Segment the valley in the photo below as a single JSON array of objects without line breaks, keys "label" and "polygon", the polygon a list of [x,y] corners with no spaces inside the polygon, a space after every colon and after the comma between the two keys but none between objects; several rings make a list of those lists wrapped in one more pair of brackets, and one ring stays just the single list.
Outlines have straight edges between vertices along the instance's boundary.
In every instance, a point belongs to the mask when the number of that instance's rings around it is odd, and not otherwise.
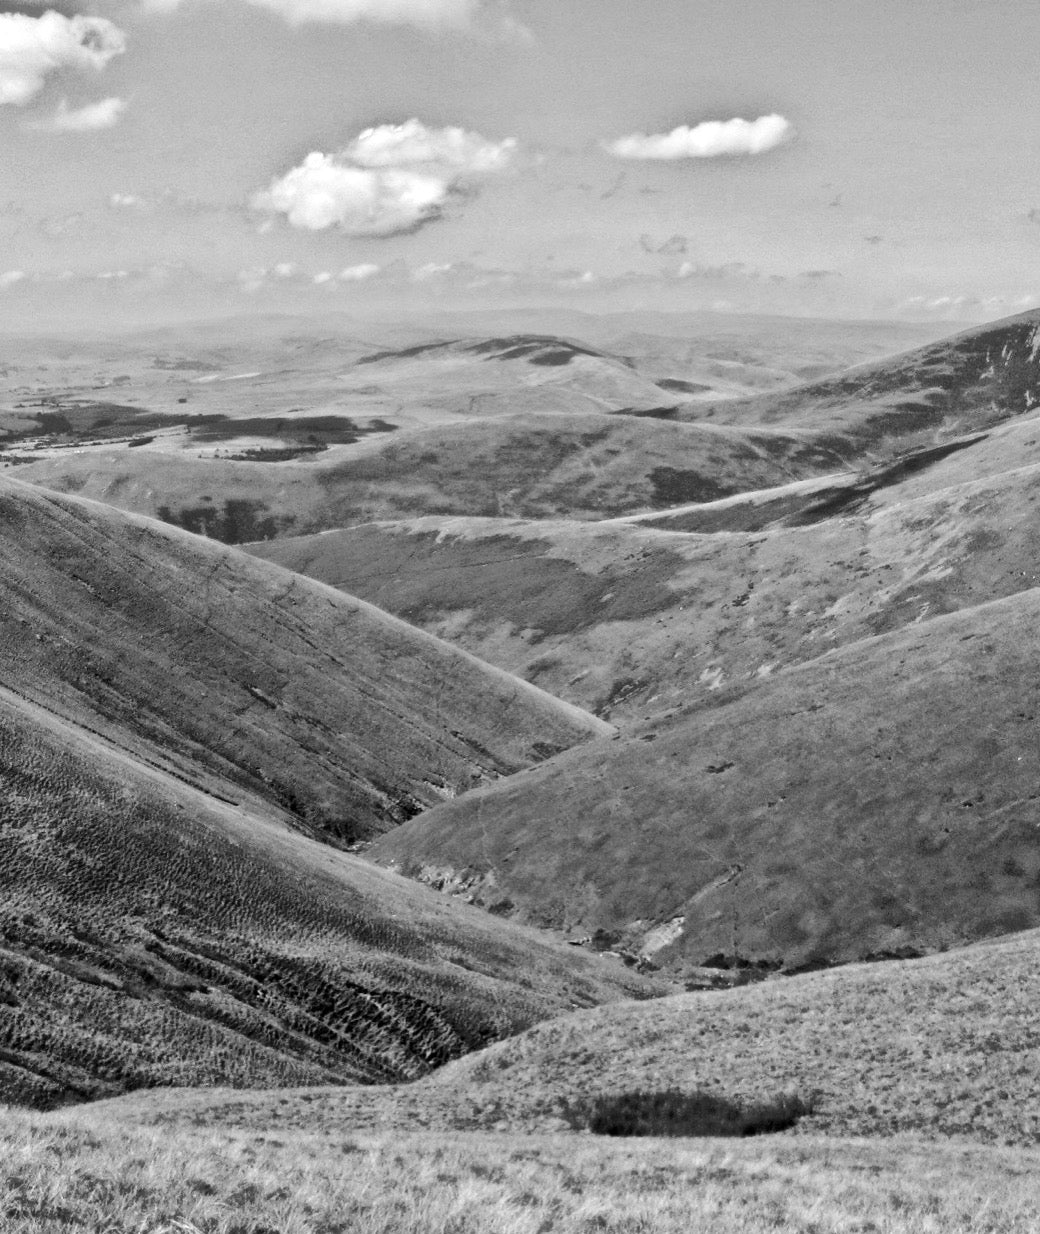
[{"label": "valley", "polygon": [[[631,1228],[680,1229],[674,1180],[713,1177],[717,1149],[674,1140],[656,1183],[640,1148],[575,1139],[582,1101],[704,1091],[748,1109],[787,1099],[801,1111],[787,1131],[733,1148],[711,1211],[741,1230],[736,1204],[797,1224],[798,1171],[827,1175],[829,1223],[855,1190],[864,1229],[917,1230],[929,1212],[962,1223],[985,1179],[1007,1178],[995,1229],[1032,1229],[1026,1183],[1036,1155],[1034,977],[1040,914],[1036,542],[1040,463],[1040,315],[1034,312],[939,340],[920,327],[618,316],[516,313],[315,325],[282,318],[99,340],[4,340],[0,402],[0,845],[0,1103],[30,1172],[57,1136],[93,1171],[116,1170],[133,1189],[124,1136],[162,1137],[163,1211],[207,1234],[239,1160],[274,1197],[273,1170],[329,1193],[330,1144],[372,1163],[366,1211],[387,1230],[386,1160],[443,1162],[436,1220],[490,1231],[463,1201],[496,1161],[486,1204],[509,1206],[511,1230],[599,1228],[557,1188],[570,1152],[569,1193],[639,1176]],[[177,1181],[204,1142],[226,1176],[191,1198]],[[912,1172],[968,1179],[964,1193],[921,1189]],[[102,1202],[69,1175],[61,1212]],[[24,1179],[0,1194],[9,1214],[28,1212]],[[883,1169],[894,1208],[862,1180]],[[279,1230],[320,1228],[286,1209]],[[517,1199],[520,1175],[551,1199]],[[140,1194],[134,1220],[161,1220]]]}]

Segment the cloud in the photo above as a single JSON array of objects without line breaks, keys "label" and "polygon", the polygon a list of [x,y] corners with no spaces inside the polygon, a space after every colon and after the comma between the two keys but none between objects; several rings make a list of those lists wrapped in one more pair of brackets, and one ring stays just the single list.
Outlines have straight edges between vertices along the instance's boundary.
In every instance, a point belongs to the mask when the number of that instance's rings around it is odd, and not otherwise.
[{"label": "cloud", "polygon": [[380,273],[381,266],[373,263],[361,263],[354,266],[344,268],[338,275],[339,280],[346,282],[358,282],[371,278]]},{"label": "cloud", "polygon": [[353,164],[370,169],[422,165],[479,174],[504,170],[514,158],[517,148],[516,140],[510,138],[496,144],[477,134],[452,126],[431,130],[415,118],[399,125],[384,125],[366,129],[343,151],[342,156]]},{"label": "cloud", "polygon": [[717,157],[725,155],[758,154],[773,149],[787,141],[793,136],[793,128],[787,119],[777,114],[771,114],[752,121],[736,118],[726,121],[705,121],[693,127],[682,125],[665,134],[648,135],[639,133],[602,143],[604,150],[615,157],[629,159],[668,160]]},{"label": "cloud", "polygon": [[399,126],[386,125],[364,130],[343,150],[334,154],[311,152],[300,165],[273,181],[269,188],[254,195],[250,203],[255,210],[284,215],[292,227],[315,231],[334,227],[351,236],[388,236],[412,231],[441,216],[447,204],[469,192],[482,176],[507,169],[516,153],[516,141],[511,139],[495,143],[459,128],[430,129],[415,119]]},{"label": "cloud", "polygon": [[133,208],[142,204],[142,200],[138,195],[117,192],[110,195],[108,202],[110,208],[115,209],[126,209]]},{"label": "cloud", "polygon": [[[99,131],[113,127],[119,120],[127,105],[125,101],[117,97],[111,97],[74,109],[69,109],[66,99],[62,100],[53,116],[46,119],[33,122],[29,127],[39,131],[58,133],[83,132]],[[136,198],[128,202],[122,202],[118,204],[135,204]]]},{"label": "cloud", "polygon": [[0,13],[0,105],[23,106],[39,93],[49,75],[64,68],[102,70],[113,57],[123,53],[126,46],[125,34],[106,18],[79,15],[70,17],[48,10],[38,17],[17,13]]},{"label": "cloud", "polygon": [[10,270],[5,272],[0,272],[0,290],[4,290],[17,284],[25,280],[27,276],[24,271],[18,270]]}]

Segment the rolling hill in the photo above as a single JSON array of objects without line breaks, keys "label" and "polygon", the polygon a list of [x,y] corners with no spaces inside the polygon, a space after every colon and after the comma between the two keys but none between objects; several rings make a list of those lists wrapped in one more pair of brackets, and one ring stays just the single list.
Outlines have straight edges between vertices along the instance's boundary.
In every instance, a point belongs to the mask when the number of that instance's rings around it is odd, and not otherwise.
[{"label": "rolling hill", "polygon": [[1034,477],[1040,465],[1040,422],[1025,416],[956,444],[958,448],[829,480],[821,478],[660,514],[597,521],[448,518],[435,517],[379,523],[250,545],[248,551],[363,597],[558,695],[622,724],[710,695],[723,684],[751,681],[857,640],[1038,586],[1034,546],[1039,530]]},{"label": "rolling hill", "polygon": [[220,1084],[275,1087],[303,1083],[340,1084],[410,1078],[489,1039],[570,1007],[650,989],[619,966],[588,958],[397,879],[292,830],[278,811],[250,803],[237,805],[139,757],[114,729],[102,736],[0,688],[0,1103],[48,1107],[159,1085]]},{"label": "rolling hill", "polygon": [[439,886],[512,909],[525,920],[647,955],[676,971],[691,964],[764,970],[930,951],[1040,924],[1035,834],[1040,818],[1034,733],[1040,697],[1034,671],[1040,592],[1036,589],[849,645],[751,683],[738,683],[606,741],[563,755],[544,766],[433,809],[379,839],[370,852],[374,859]]},{"label": "rolling hill", "polygon": [[79,494],[231,543],[308,533],[383,519],[428,514],[599,519],[627,511],[667,509],[677,503],[706,500],[784,482],[800,476],[833,473],[846,465],[841,457],[794,434],[764,430],[751,433],[712,424],[688,425],[632,416],[584,412],[505,414],[368,437],[300,460],[268,462],[253,458],[198,457],[157,448],[97,448],[26,463],[17,468],[19,478],[58,491]]},{"label": "rolling hill", "polygon": [[8,688],[76,723],[111,737],[135,756],[237,800],[262,800],[289,813],[313,832],[348,842],[373,833],[479,782],[517,770],[575,742],[611,731],[602,722],[357,600],[204,539],[102,506],[0,477],[0,558],[6,585],[0,644],[0,677]]},{"label": "rolling hill", "polygon": [[[364,1129],[441,1132],[558,1132],[566,1129],[565,1109],[604,1094],[707,1091],[752,1104],[785,1092],[815,1097],[813,1113],[785,1134],[752,1141],[761,1151],[801,1142],[810,1160],[852,1148],[841,1137],[897,1138],[891,1146],[903,1155],[930,1145],[1017,1144],[1034,1150],[1040,1127],[1035,1099],[1038,1049],[1033,1010],[1040,991],[1040,932],[1032,931],[922,959],[855,965],[722,991],[679,994],[650,1002],[612,1004],[559,1017],[452,1063],[414,1084],[386,1088],[278,1093],[178,1092],[121,1098],[97,1109],[111,1119],[156,1125],[169,1135],[180,1127],[263,1129],[283,1135],[304,1131],[336,1136]],[[685,1139],[681,1151],[737,1151],[741,1142]],[[564,1142],[573,1154],[591,1141],[567,1138]],[[668,1141],[650,1141],[655,1155],[668,1148]]]},{"label": "rolling hill", "polygon": [[881,458],[962,435],[982,431],[1040,407],[1040,311],[1035,310],[970,330],[897,356],[868,362],[822,380],[748,398],[718,402],[695,411],[737,426],[764,425],[804,428],[842,448]]}]

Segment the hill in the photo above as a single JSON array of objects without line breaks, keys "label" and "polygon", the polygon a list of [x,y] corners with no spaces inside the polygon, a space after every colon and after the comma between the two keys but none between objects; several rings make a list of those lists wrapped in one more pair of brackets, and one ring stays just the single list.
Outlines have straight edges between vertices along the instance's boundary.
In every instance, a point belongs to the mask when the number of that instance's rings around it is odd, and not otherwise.
[{"label": "hill", "polygon": [[649,988],[624,970],[559,946],[397,879],[293,831],[274,809],[233,803],[139,758],[122,745],[0,689],[0,1102],[48,1107],[156,1085],[221,1084],[270,1087],[412,1078],[448,1058],[560,1010]]},{"label": "hill", "polygon": [[655,515],[593,521],[430,517],[381,523],[248,545],[250,552],[361,596],[569,700],[622,724],[712,695],[721,685],[752,681],[851,642],[1037,586],[1034,548],[1038,527],[1034,478],[1040,463],[1040,425],[1024,417],[959,443],[958,449],[829,480],[807,481]]},{"label": "hill", "polygon": [[239,801],[261,800],[287,811],[310,830],[347,842],[371,834],[486,779],[513,772],[573,743],[611,731],[602,722],[363,603],[217,544],[99,505],[0,477],[0,560],[8,596],[0,621],[0,680],[22,696],[113,740],[136,757]]},{"label": "hill", "polygon": [[1040,924],[1034,885],[1038,868],[1034,835],[1040,817],[1033,732],[1039,700],[1034,672],[1040,591],[1031,591],[864,640],[753,682],[721,687],[707,698],[627,730],[619,740],[569,752],[546,765],[431,810],[381,838],[370,852],[375,859],[434,884],[516,910],[522,919],[647,955],[677,971],[690,964],[763,970],[934,950]]},{"label": "hill", "polygon": [[826,379],[744,399],[722,401],[696,410],[695,416],[704,414],[733,425],[781,425],[788,429],[808,428],[837,447],[881,457],[983,430],[1034,410],[1040,402],[1040,311],[1034,311],[971,329],[904,354],[864,363]]},{"label": "hill", "polygon": [[624,511],[667,508],[681,502],[702,501],[783,482],[805,474],[831,473],[844,467],[844,459],[796,434],[741,431],[713,425],[686,425],[628,415],[528,413],[491,416],[365,438],[355,444],[339,444],[307,459],[271,462],[261,458],[203,456],[157,448],[107,448],[68,453],[18,466],[19,478],[62,492],[76,493],[231,543],[306,533],[389,518],[426,514],[601,519]]},{"label": "hill", "polygon": [[[169,1134],[178,1126],[265,1128],[280,1135],[319,1130],[326,1136],[366,1129],[539,1132],[563,1131],[565,1110],[600,1095],[703,1090],[753,1104],[783,1092],[815,1095],[814,1112],[782,1136],[762,1138],[775,1149],[801,1141],[806,1161],[819,1166],[819,1154],[846,1151],[840,1136],[899,1137],[891,1146],[906,1154],[921,1150],[923,1136],[938,1150],[982,1142],[1035,1147],[1040,1124],[1035,1098],[1038,1049],[1032,1010],[1040,993],[1040,933],[1033,931],[923,959],[856,965],[714,992],[682,993],[648,1003],[626,1002],[568,1014],[456,1061],[414,1084],[378,1089],[284,1093],[171,1093],[131,1096],[97,1108],[115,1120],[151,1123]],[[685,1141],[684,1152],[723,1148],[718,1140]],[[573,1153],[590,1142],[583,1137],[569,1140]]]}]

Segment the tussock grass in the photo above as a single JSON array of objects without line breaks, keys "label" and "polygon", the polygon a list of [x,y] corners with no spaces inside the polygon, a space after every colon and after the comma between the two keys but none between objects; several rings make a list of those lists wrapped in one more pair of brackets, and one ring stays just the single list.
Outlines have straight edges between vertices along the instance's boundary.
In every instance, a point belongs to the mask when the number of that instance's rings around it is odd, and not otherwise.
[{"label": "tussock grass", "polygon": [[161,1132],[107,1120],[98,1113],[36,1116],[0,1112],[0,1226],[6,1234],[51,1234],[72,1229],[89,1234],[394,1234],[407,1231],[437,1234],[656,1234],[782,1232],[905,1234],[1025,1234],[1036,1230],[1037,1151],[930,1145],[908,1139],[882,1146],[865,1141],[611,1140],[574,1135],[280,1134],[187,1129]]}]

